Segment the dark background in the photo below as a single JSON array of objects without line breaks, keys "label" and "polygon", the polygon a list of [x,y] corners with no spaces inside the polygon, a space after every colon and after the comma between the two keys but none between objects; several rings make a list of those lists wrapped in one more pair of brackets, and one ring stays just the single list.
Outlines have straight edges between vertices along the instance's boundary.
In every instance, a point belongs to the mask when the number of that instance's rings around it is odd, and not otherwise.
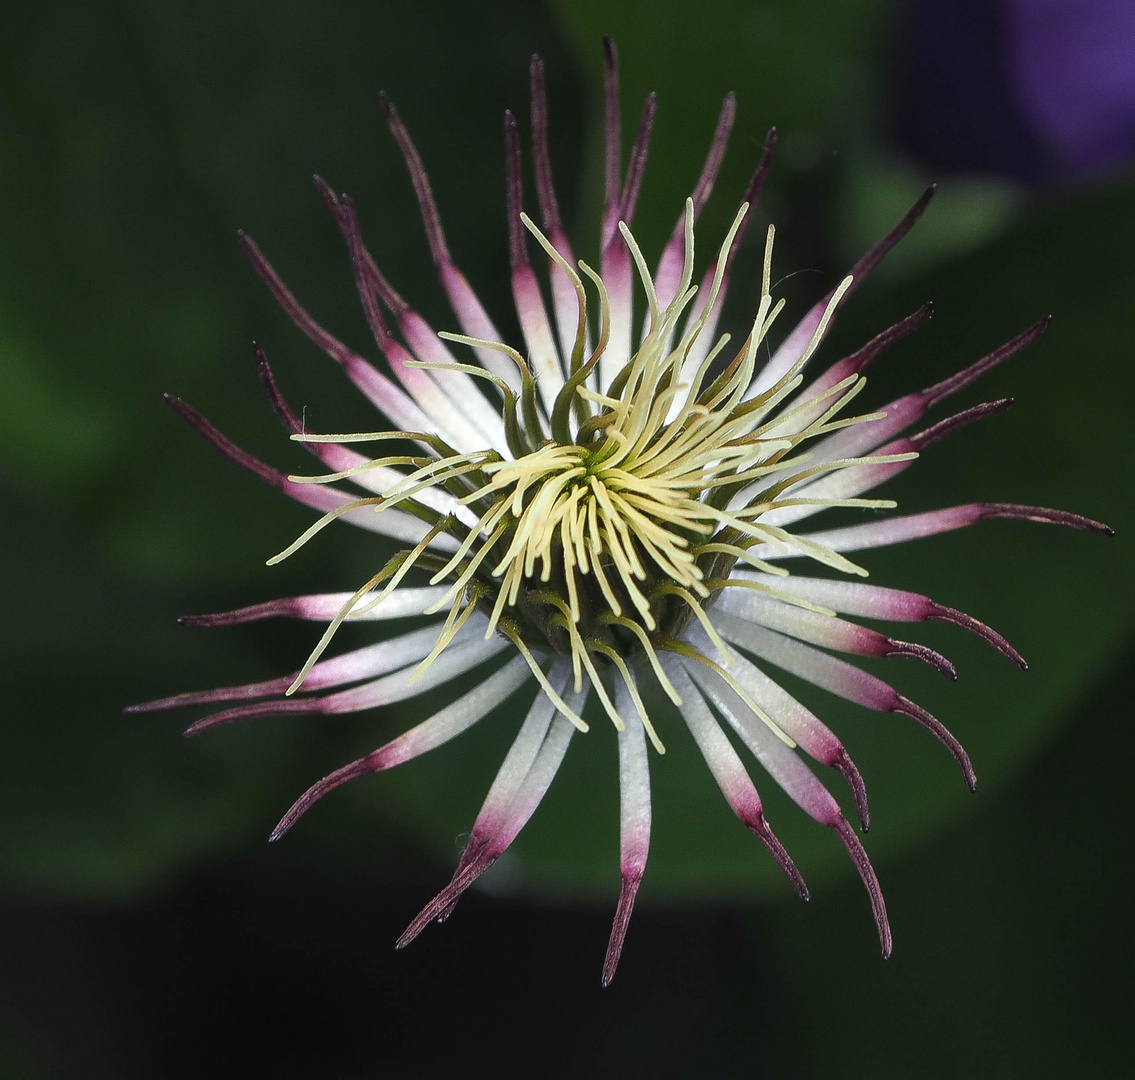
[{"label": "dark background", "polygon": [[[440,1077],[491,1068],[504,1075],[1035,1077],[1119,1072],[1130,960],[1126,846],[1129,817],[1132,479],[1134,41],[1125,3],[1025,0],[652,3],[145,3],[50,2],[9,12],[0,45],[0,456],[5,748],[0,767],[0,1077]],[[771,123],[783,140],[761,213],[777,222],[780,288],[797,316],[935,179],[942,188],[924,222],[849,304],[826,354],[834,358],[933,297],[936,320],[870,373],[873,404],[939,379],[1052,311],[1051,333],[957,405],[1015,394],[1016,409],[933,450],[888,491],[910,512],[979,499],[1055,505],[1110,522],[1113,541],[1018,523],[991,523],[864,559],[877,582],[925,591],[996,625],[1033,663],[1026,675],[945,626],[918,635],[959,662],[957,686],[906,668],[886,673],[950,724],[972,753],[983,786],[970,797],[944,754],[907,723],[815,699],[855,755],[872,794],[875,824],[866,842],[882,878],[897,942],[891,961],[879,961],[866,901],[838,846],[753,772],[774,822],[812,885],[812,904],[794,902],[672,726],[667,757],[656,761],[653,853],[616,983],[601,992],[598,975],[616,893],[617,796],[611,739],[602,724],[577,744],[529,830],[450,922],[396,954],[391,943],[445,879],[516,723],[499,715],[426,760],[336,793],[277,848],[263,842],[275,819],[312,780],[410,725],[414,707],[332,722],[269,720],[184,743],[185,717],[122,717],[123,705],[185,689],[265,678],[294,668],[310,646],[310,627],[268,625],[208,633],[177,628],[174,617],[303,592],[352,589],[374,571],[374,540],[342,528],[276,569],[263,566],[311,517],[220,459],[161,404],[163,390],[187,397],[241,444],[284,468],[304,468],[262,402],[248,342],[264,343],[288,395],[317,429],[373,428],[373,414],[272,306],[231,238],[247,228],[319,319],[360,349],[367,341],[338,238],[308,180],[315,170],[356,197],[373,252],[399,288],[438,326],[449,326],[403,166],[382,124],[377,91],[393,94],[429,168],[456,259],[509,334],[500,113],[513,107],[527,141],[527,59],[536,50],[547,63],[558,192],[578,254],[593,260],[599,186],[600,38],[613,35],[623,64],[625,130],[650,88],[659,91],[659,118],[635,233],[651,257],[696,176],[723,93],[740,98],[733,144],[698,238],[720,236]],[[734,284],[732,317],[740,324],[758,272],[751,247]]]}]

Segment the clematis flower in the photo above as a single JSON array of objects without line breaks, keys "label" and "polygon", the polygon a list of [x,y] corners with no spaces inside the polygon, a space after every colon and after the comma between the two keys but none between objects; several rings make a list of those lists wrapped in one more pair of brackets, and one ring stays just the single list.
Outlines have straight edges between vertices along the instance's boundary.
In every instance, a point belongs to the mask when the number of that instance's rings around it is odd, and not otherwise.
[{"label": "clematis flower", "polygon": [[[684,721],[730,807],[807,899],[807,887],[770,825],[732,735],[804,811],[838,836],[867,889],[884,956],[892,947],[880,885],[855,831],[812,766],[832,767],[847,781],[862,829],[870,823],[864,782],[837,735],[776,681],[781,670],[870,709],[905,715],[943,743],[972,789],[975,772],[962,745],[935,716],[843,656],[912,657],[954,678],[951,662],[932,650],[851,620],[947,621],[974,633],[1022,668],[1022,656],[982,621],[921,595],[867,583],[851,553],[956,529],[989,518],[1020,518],[1100,532],[1111,530],[1076,514],[1028,506],[976,503],[908,516],[882,516],[895,502],[866,495],[950,433],[1009,406],[1009,399],[980,404],[909,434],[928,412],[1036,339],[1048,325],[1044,319],[956,375],[868,414],[852,410],[869,362],[930,319],[929,304],[813,377],[810,369],[837,312],[871,269],[922,215],[932,191],[769,351],[768,341],[785,303],[772,297],[774,229],[764,237],[762,285],[744,341],[715,333],[734,263],[769,168],[777,135],[772,131],[730,226],[695,283],[695,224],[715,182],[734,119],[735,98],[726,97],[701,174],[652,273],[631,229],[656,108],[648,97],[624,174],[621,164],[617,65],[610,43],[606,47],[606,193],[598,270],[577,259],[561,224],[549,161],[543,69],[532,61],[532,152],[540,225],[523,211],[520,136],[512,114],[505,116],[510,276],[524,342],[507,345],[451,257],[423,163],[392,104],[383,101],[390,128],[409,168],[434,260],[461,333],[436,332],[395,290],[365,248],[353,201],[316,182],[347,244],[357,289],[384,364],[376,368],[313,321],[250,238],[240,240],[254,267],[294,323],[338,363],[383,416],[372,432],[309,434],[285,401],[260,350],[260,377],[284,427],[329,470],[313,476],[285,475],[250,457],[176,397],[170,404],[224,454],[323,516],[269,563],[281,561],[340,519],[404,545],[354,592],[299,596],[183,621],[212,628],[280,616],[326,623],[323,635],[298,673],[260,683],[179,695],[135,707],[140,712],[225,704],[187,729],[192,735],[252,717],[289,714],[340,715],[401,702],[474,671],[477,684],[392,741],[316,782],[285,815],[271,836],[281,838],[315,802],[347,781],[394,767],[455,738],[491,713],[504,723],[525,712],[449,884],[413,920],[397,944],[408,945],[431,921],[447,919],[462,893],[506,850],[537,808],[575,735],[604,715],[615,732],[620,778],[622,884],[602,977],[611,982],[647,860],[651,821],[649,743],[659,755],[675,724]],[[397,620],[424,615],[434,622],[327,659],[325,653],[342,622]],[[867,521],[814,532],[807,520],[826,510],[875,511]],[[641,690],[655,683],[672,704],[650,713]]]}]

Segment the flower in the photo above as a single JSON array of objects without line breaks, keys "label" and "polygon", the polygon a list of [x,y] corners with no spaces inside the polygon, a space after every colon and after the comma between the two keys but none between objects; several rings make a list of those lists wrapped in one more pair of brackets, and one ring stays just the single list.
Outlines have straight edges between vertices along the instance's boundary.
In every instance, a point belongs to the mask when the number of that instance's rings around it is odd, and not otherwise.
[{"label": "flower", "polygon": [[[933,188],[762,361],[769,333],[785,302],[771,298],[773,229],[766,233],[760,298],[746,339],[731,351],[728,335],[714,336],[734,260],[767,174],[777,134],[772,130],[736,215],[699,285],[694,284],[694,224],[715,182],[734,118],[734,97],[726,97],[702,173],[652,276],[630,229],[655,114],[649,97],[624,176],[621,168],[617,66],[611,44],[606,47],[606,195],[599,271],[575,260],[558,212],[547,148],[547,113],[542,65],[532,60],[532,151],[542,225],[522,212],[520,135],[510,113],[505,122],[511,278],[525,350],[506,345],[450,255],[424,167],[393,105],[383,99],[389,125],[408,165],[437,269],[463,333],[437,333],[395,292],[364,246],[353,202],[316,181],[345,239],[367,319],[393,379],[313,322],[250,238],[240,239],[257,272],[300,329],[341,365],[393,426],[359,434],[308,434],[280,393],[262,351],[256,351],[267,395],[290,434],[332,471],[319,476],[285,476],[244,453],[178,398],[170,404],[226,455],[323,515],[269,564],[285,558],[339,518],[406,544],[354,593],[299,596],[184,622],[213,627],[284,615],[328,624],[299,674],[256,684],[180,695],[135,707],[136,712],[235,702],[190,726],[189,735],[258,715],[347,713],[402,701],[475,670],[480,682],[414,728],[314,784],[289,810],[271,836],[279,840],[313,803],[346,781],[393,767],[454,738],[524,689],[528,712],[489,792],[451,882],[419,913],[397,943],[404,947],[431,921],[446,919],[461,895],[508,847],[546,794],[592,695],[617,732],[620,783],[622,887],[603,969],[604,985],[612,979],[648,854],[651,812],[647,741],[660,753],[676,714],[685,722],[729,804],[807,899],[805,882],[765,819],[757,791],[723,726],[723,721],[794,801],[842,840],[868,891],[884,956],[892,939],[877,877],[853,829],[803,756],[843,773],[865,831],[869,813],[863,780],[838,738],[767,673],[779,668],[871,709],[907,715],[944,744],[973,788],[974,771],[962,744],[928,711],[836,654],[917,657],[953,679],[951,663],[928,647],[887,636],[840,616],[907,622],[940,619],[969,629],[1023,668],[1021,655],[984,623],[921,595],[868,584],[848,553],[939,533],[992,517],[1024,518],[1106,533],[1107,527],[1070,513],[1026,506],[977,503],[815,532],[796,532],[797,523],[831,508],[893,509],[891,500],[862,497],[949,433],[1012,404],[990,401],[904,436],[929,410],[1035,340],[1048,326],[1045,319],[953,377],[862,416],[848,413],[874,357],[928,321],[929,304],[813,378],[804,374],[842,303],[924,211]],[[395,619],[434,614],[434,623],[327,660],[322,655],[343,621]],[[675,706],[663,716],[651,716],[639,691],[650,679]],[[550,316],[528,247],[547,256]],[[785,562],[802,556],[827,569],[829,577],[790,573]],[[641,334],[634,334],[634,278],[646,299]]]}]

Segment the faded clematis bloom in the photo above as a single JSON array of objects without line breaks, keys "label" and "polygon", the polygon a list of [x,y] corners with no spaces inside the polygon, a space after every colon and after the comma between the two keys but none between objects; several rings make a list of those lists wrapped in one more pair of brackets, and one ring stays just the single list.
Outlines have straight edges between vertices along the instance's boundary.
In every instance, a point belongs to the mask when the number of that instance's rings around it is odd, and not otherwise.
[{"label": "faded clematis bloom", "polygon": [[[353,202],[316,180],[348,247],[359,295],[386,366],[381,372],[314,322],[249,238],[240,239],[255,268],[297,327],[338,362],[389,423],[362,434],[309,434],[286,403],[261,352],[260,371],[269,399],[288,431],[330,471],[317,476],[286,476],[245,454],[178,398],[171,405],[228,457],[324,515],[269,563],[278,563],[340,518],[406,545],[352,594],[305,595],[183,621],[215,627],[280,616],[324,622],[327,629],[298,674],[255,684],[180,695],[134,707],[138,712],[231,703],[189,727],[189,735],[256,716],[349,713],[405,700],[474,670],[479,683],[403,735],[315,783],[289,810],[271,836],[279,840],[316,801],[347,780],[391,768],[453,739],[507,701],[528,710],[475,823],[452,880],[416,917],[396,944],[406,946],[432,921],[446,919],[463,892],[502,854],[537,809],[594,697],[615,730],[620,774],[622,886],[601,978],[611,982],[647,859],[651,818],[648,741],[659,754],[677,717],[686,723],[732,810],[760,840],[804,899],[807,886],[765,819],[760,798],[725,726],[803,810],[838,835],[867,888],[884,956],[892,947],[880,885],[855,831],[805,758],[842,773],[865,831],[869,812],[863,780],[837,736],[775,681],[777,668],[874,710],[907,715],[946,746],[972,789],[975,771],[959,741],[929,712],[837,654],[916,657],[953,679],[951,663],[932,649],[860,625],[842,616],[907,623],[941,619],[971,631],[1023,668],[1024,660],[1000,635],[976,619],[921,595],[868,584],[848,553],[952,530],[988,518],[1021,518],[1107,533],[1107,527],[1074,514],[1027,506],[981,503],[815,531],[799,531],[806,519],[831,508],[893,509],[892,500],[863,497],[945,436],[1012,403],[991,401],[905,435],[932,408],[1035,340],[1048,325],[1045,319],[951,378],[862,416],[849,411],[870,361],[930,318],[929,304],[814,377],[806,372],[841,304],[925,210],[931,191],[768,354],[768,336],[784,305],[772,297],[773,228],[765,237],[762,287],[747,337],[737,346],[715,333],[733,263],[767,174],[775,142],[773,130],[730,227],[695,285],[694,227],[722,162],[736,107],[726,97],[702,173],[652,274],[631,230],[656,107],[648,98],[624,175],[621,165],[617,66],[611,44],[606,47],[606,193],[598,270],[576,259],[560,221],[547,148],[547,110],[542,66],[532,60],[532,149],[541,225],[522,211],[520,138],[512,114],[505,115],[510,273],[524,347],[506,345],[449,252],[424,166],[394,107],[385,101],[387,120],[409,168],[437,270],[463,333],[436,333],[396,292],[365,249]],[[344,620],[393,620],[425,614],[436,622],[329,659],[323,654]],[[674,705],[663,716],[649,714],[639,688],[654,681]],[[549,310],[530,253],[546,263]],[[803,558],[823,575],[789,572]],[[635,290],[646,299],[636,319]]]}]

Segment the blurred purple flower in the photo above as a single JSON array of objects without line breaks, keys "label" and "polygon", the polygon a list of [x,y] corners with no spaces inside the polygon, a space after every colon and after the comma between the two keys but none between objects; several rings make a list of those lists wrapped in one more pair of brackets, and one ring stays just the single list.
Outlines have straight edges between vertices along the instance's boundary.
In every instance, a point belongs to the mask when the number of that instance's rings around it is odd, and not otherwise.
[{"label": "blurred purple flower", "polygon": [[1006,59],[1013,98],[1028,126],[1052,159],[1053,168],[1060,178],[1080,178],[1127,166],[1135,159],[1135,4],[1130,0],[1003,0]]},{"label": "blurred purple flower", "polygon": [[899,146],[934,174],[968,172],[994,174],[1031,185],[1062,183],[1122,170],[1135,160],[1135,2],[1127,0],[907,0],[894,85],[894,137]]}]

